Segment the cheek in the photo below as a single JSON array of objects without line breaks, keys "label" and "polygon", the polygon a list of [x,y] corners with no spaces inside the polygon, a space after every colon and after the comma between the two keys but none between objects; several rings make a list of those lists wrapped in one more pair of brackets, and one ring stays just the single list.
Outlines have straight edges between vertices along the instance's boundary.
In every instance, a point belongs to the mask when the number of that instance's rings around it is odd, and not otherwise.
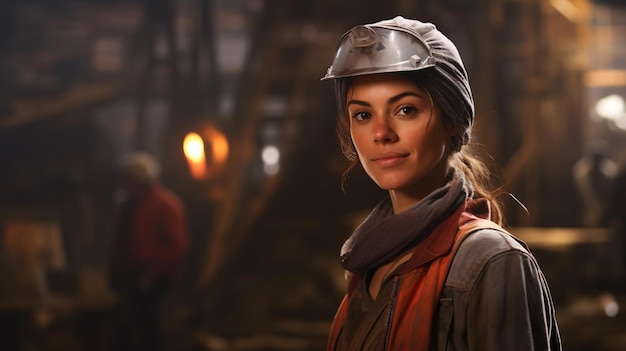
[{"label": "cheek", "polygon": [[442,157],[445,153],[448,146],[448,136],[445,131],[441,131],[433,132],[434,131],[427,132],[421,131],[420,135],[414,140],[419,152],[420,149],[422,154],[429,154],[434,157],[438,158]]},{"label": "cheek", "polygon": [[433,135],[430,141],[427,142],[431,145],[433,145],[431,147],[434,153],[436,153],[439,157],[443,156],[448,148],[449,143],[449,139],[448,134],[442,131],[442,132],[436,135]]},{"label": "cheek", "polygon": [[352,144],[356,152],[359,159],[361,158],[361,154],[362,146],[363,145],[362,141],[358,136],[358,135],[351,134],[351,138]]},{"label": "cheek", "polygon": [[364,135],[363,131],[358,129],[359,128],[354,128],[350,125],[350,137],[353,145],[357,151],[358,152],[360,148],[364,141]]}]

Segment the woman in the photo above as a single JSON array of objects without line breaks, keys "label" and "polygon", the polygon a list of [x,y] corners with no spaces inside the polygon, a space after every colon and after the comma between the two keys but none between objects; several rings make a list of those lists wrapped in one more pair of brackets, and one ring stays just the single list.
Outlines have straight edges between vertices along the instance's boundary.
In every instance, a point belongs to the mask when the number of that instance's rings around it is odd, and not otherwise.
[{"label": "woman", "polygon": [[431,24],[397,17],[391,20],[355,27],[343,36],[332,65],[323,79],[334,79],[339,112],[338,130],[344,153],[352,162],[350,169],[360,163],[372,180],[389,193],[389,197],[379,203],[344,244],[341,253],[342,264],[350,274],[348,290],[333,321],[327,350],[561,350],[561,343],[552,301],[546,281],[537,263],[525,245],[502,229],[502,213],[494,194],[488,190],[489,173],[484,164],[467,151],[474,115],[473,99],[466,72],[455,45]]}]

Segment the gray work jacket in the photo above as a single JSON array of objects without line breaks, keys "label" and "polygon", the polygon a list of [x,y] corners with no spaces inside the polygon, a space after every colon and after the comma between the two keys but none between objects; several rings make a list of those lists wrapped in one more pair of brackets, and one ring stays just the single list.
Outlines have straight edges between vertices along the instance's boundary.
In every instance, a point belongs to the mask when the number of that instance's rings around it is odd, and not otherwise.
[{"label": "gray work jacket", "polygon": [[456,351],[466,350],[497,351],[562,350],[561,340],[555,316],[555,310],[546,280],[535,259],[530,253],[525,244],[506,233],[492,229],[482,229],[468,236],[461,245],[454,259],[444,286],[435,322],[436,329],[433,336],[437,350]]}]

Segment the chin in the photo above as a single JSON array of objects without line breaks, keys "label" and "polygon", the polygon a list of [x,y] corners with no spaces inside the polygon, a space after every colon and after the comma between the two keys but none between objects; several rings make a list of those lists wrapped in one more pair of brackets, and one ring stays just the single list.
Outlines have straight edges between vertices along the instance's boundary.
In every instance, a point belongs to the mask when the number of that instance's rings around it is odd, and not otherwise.
[{"label": "chin", "polygon": [[396,179],[374,179],[374,182],[382,189],[388,191],[401,189],[407,186],[407,182],[402,180]]}]

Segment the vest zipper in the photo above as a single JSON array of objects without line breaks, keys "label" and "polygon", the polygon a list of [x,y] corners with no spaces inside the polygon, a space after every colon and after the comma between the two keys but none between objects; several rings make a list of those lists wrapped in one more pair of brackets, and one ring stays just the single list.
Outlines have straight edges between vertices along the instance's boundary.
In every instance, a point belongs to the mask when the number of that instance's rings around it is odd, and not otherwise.
[{"label": "vest zipper", "polygon": [[395,307],[396,302],[401,280],[401,276],[395,276],[393,280],[393,286],[390,299],[390,307],[388,315],[385,321],[385,338],[384,347],[383,351],[387,351],[388,350],[391,333],[392,324]]}]

